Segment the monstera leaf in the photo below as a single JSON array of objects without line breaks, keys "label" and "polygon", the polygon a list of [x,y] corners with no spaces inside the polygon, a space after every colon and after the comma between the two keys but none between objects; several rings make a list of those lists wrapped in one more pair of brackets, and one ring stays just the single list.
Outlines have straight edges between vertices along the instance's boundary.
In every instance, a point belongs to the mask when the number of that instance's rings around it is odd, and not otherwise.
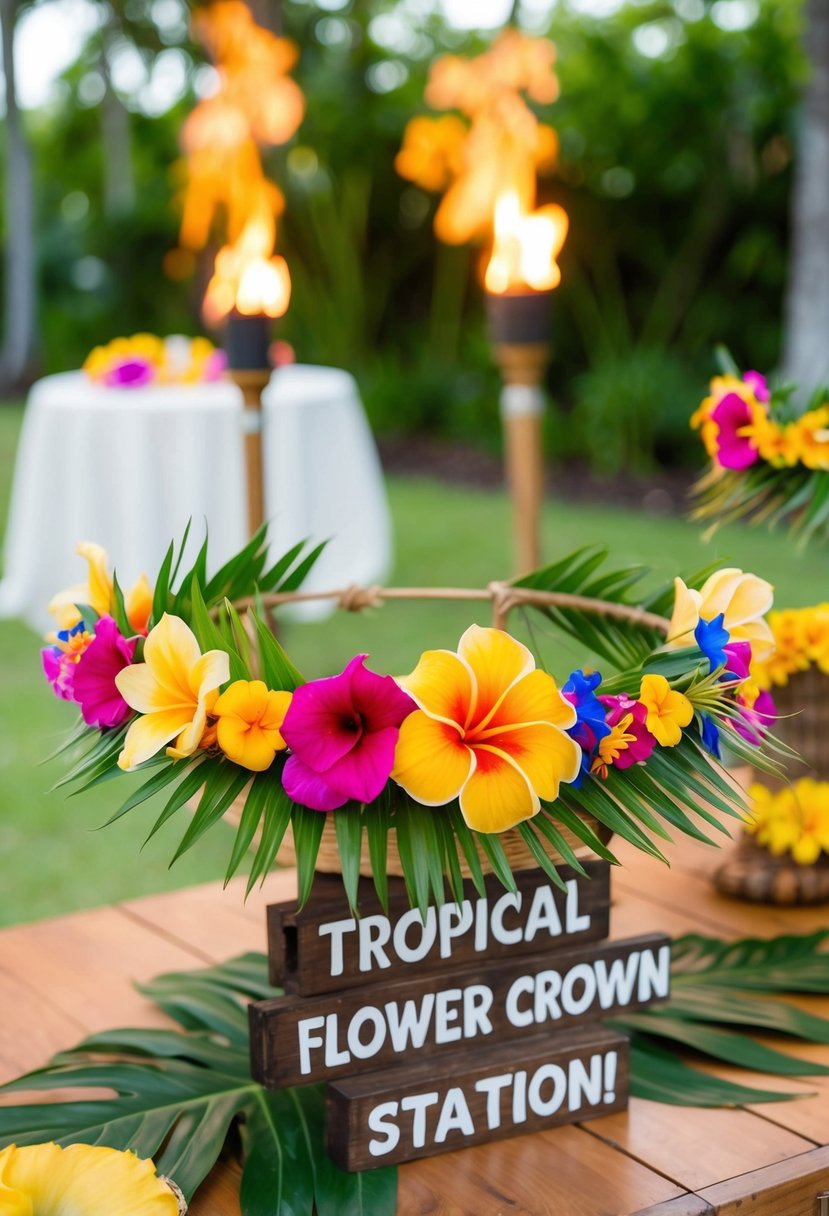
[{"label": "monstera leaf", "polygon": [[328,1158],[323,1145],[324,1097],[321,1085],[269,1093],[250,1078],[246,1000],[275,995],[267,980],[265,956],[250,953],[223,965],[196,972],[164,975],[141,989],[179,1024],[180,1030],[124,1029],[93,1035],[73,1049],[57,1055],[48,1066],[3,1087],[5,1095],[73,1089],[114,1090],[115,1097],[0,1107],[0,1143],[99,1143],[155,1159],[159,1172],[175,1180],[189,1200],[221,1154],[232,1129],[238,1130],[244,1161],[240,1195],[242,1216],[358,1216],[393,1216],[396,1206],[396,1172],[387,1168],[364,1175],[341,1172]]}]

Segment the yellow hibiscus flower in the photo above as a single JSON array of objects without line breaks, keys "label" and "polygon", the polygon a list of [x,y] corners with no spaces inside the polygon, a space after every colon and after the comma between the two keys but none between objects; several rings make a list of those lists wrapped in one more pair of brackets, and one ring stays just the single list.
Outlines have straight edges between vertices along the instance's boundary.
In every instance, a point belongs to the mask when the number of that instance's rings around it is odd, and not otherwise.
[{"label": "yellow hibiscus flower", "polygon": [[462,636],[456,653],[440,649],[424,653],[412,674],[398,681],[419,707],[402,722],[391,777],[419,803],[434,806],[446,804],[458,797],[463,817],[470,828],[485,833],[501,832],[538,813],[541,798],[550,801],[557,797],[560,783],[577,779],[582,751],[565,731],[576,722],[576,711],[560,693],[552,677],[536,668],[531,652],[504,631],[472,625]]},{"label": "yellow hibiscus flower", "polygon": [[179,1201],[166,1181],[157,1175],[153,1161],[139,1159],[135,1154],[104,1147],[78,1144],[63,1148],[53,1143],[24,1147],[9,1146],[0,1152],[0,1211],[5,1216],[115,1216],[180,1216]]},{"label": "yellow hibiscus flower", "polygon": [[676,746],[681,740],[682,728],[689,725],[694,715],[693,706],[687,697],[679,691],[672,689],[664,676],[657,674],[645,674],[642,679],[639,700],[647,710],[646,727],[661,746]]},{"label": "yellow hibiscus flower", "polygon": [[230,760],[254,772],[264,771],[271,766],[277,752],[285,749],[286,745],[280,730],[292,698],[291,692],[269,690],[262,680],[236,680],[217,699],[212,712],[217,719],[216,734],[218,746]]},{"label": "yellow hibiscus flower", "polygon": [[144,642],[144,661],[124,668],[115,676],[116,686],[127,704],[141,714],[129,727],[118,762],[119,767],[128,771],[141,764],[174,739],[176,745],[167,747],[167,754],[177,759],[189,756],[199,747],[206,725],[207,714],[212,711],[218,698],[218,687],[229,679],[229,656],[225,651],[213,650],[202,654],[197,639],[189,627],[181,618],[165,613]]}]

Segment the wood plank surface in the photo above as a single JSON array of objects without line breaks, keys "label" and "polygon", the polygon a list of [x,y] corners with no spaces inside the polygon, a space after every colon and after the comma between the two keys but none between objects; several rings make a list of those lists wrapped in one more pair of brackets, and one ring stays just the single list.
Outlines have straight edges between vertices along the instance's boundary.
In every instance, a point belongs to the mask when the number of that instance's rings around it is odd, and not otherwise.
[{"label": "wood plank surface", "polygon": [[[398,1216],[498,1216],[503,1213],[560,1216],[796,1216],[813,1211],[824,1159],[813,1154],[829,1140],[829,1080],[761,1078],[722,1066],[711,1071],[770,1088],[813,1093],[813,1097],[737,1111],[702,1111],[633,1101],[629,1112],[411,1163],[400,1168]],[[165,1019],[132,985],[166,970],[196,967],[250,950],[265,950],[265,904],[291,898],[295,890],[294,873],[276,873],[244,903],[244,880],[234,880],[224,892],[218,883],[0,931],[0,1077],[7,1079],[38,1064],[92,1030],[131,1024],[164,1025]],[[695,931],[726,937],[809,931],[827,923],[825,911],[768,909],[728,902],[714,893],[705,876],[720,857],[712,850],[687,842],[670,850],[671,870],[618,844],[617,852],[626,868],[613,871],[612,937],[664,930],[672,934]],[[215,1169],[191,1207],[191,1216],[238,1216],[238,1169],[224,1163]],[[803,1048],[794,1053],[829,1062],[829,1048]],[[787,1208],[789,1194],[796,1195],[799,1208]]]}]

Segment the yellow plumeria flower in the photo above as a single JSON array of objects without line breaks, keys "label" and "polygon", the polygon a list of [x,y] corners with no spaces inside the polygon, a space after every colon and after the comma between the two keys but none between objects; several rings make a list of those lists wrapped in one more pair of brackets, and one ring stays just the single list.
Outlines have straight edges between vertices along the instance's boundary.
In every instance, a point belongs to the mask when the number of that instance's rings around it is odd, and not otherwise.
[{"label": "yellow plumeria flower", "polygon": [[219,747],[229,759],[243,767],[256,772],[263,771],[271,766],[277,751],[285,750],[286,744],[280,732],[292,696],[291,692],[269,690],[262,680],[236,680],[222,693],[214,705],[212,713],[217,718],[216,736]]},{"label": "yellow plumeria flower", "polygon": [[421,804],[441,806],[459,797],[461,811],[469,828],[486,833],[501,832],[538,813],[541,798],[550,801],[557,797],[560,783],[575,781],[580,769],[581,750],[565,731],[577,721],[574,707],[563,698],[550,674],[537,670],[530,650],[501,630],[472,625],[461,637],[457,653],[439,649],[424,653],[412,674],[398,681],[419,707],[402,721],[391,777]]},{"label": "yellow plumeria flower", "polygon": [[638,700],[645,706],[647,711],[646,726],[660,745],[668,747],[677,745],[680,741],[683,727],[688,726],[693,718],[694,712],[692,704],[684,694],[671,688],[666,678],[658,674],[647,674],[643,676]]},{"label": "yellow plumeria flower", "polygon": [[150,1216],[179,1216],[179,1203],[172,1190],[158,1174],[152,1161],[139,1159],[135,1154],[98,1146],[74,1145],[64,1148],[51,1143],[25,1147],[10,1146],[0,1152],[0,1212],[5,1216]]},{"label": "yellow plumeria flower", "polygon": [[192,755],[199,746],[205,729],[207,715],[215,707],[219,687],[229,679],[229,656],[225,651],[213,650],[202,654],[196,636],[181,618],[165,613],[144,642],[144,661],[124,668],[115,677],[116,686],[127,704],[141,714],[129,727],[118,762],[120,768],[129,771],[153,756],[174,738],[176,745],[167,747],[167,754],[177,759]]},{"label": "yellow plumeria flower", "polygon": [[[89,563],[87,583],[77,584],[57,594],[48,604],[48,611],[55,616],[59,630],[71,629],[82,619],[77,605],[89,605],[98,616],[111,614],[113,606],[113,581],[109,568],[107,551],[100,545],[90,540],[78,543],[75,552]],[[125,606],[129,623],[137,634],[145,632],[152,608],[153,592],[145,574],[142,574],[133,587],[125,593]]]},{"label": "yellow plumeria flower", "polygon": [[771,628],[765,618],[773,603],[773,588],[771,584],[755,575],[736,568],[726,568],[716,572],[708,578],[700,590],[689,589],[681,578],[675,578],[675,604],[668,635],[669,644],[676,646],[695,646],[694,631],[701,617],[709,621],[722,612],[731,641],[747,641],[751,644],[753,658],[763,662],[774,650],[774,640]]},{"label": "yellow plumeria flower", "polygon": [[802,865],[813,865],[823,853],[829,852],[829,783],[805,778],[776,793],[758,783],[749,787],[748,794],[751,801],[750,817],[745,830],[756,837],[757,843],[777,857],[789,852],[796,863]]}]

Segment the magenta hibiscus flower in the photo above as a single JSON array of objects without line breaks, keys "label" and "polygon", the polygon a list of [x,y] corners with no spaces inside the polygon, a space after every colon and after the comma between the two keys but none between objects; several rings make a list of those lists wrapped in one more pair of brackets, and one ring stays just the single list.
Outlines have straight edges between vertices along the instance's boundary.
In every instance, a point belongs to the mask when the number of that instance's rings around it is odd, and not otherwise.
[{"label": "magenta hibiscus flower", "polygon": [[283,786],[293,801],[318,811],[333,811],[349,801],[369,802],[378,797],[390,776],[401,722],[416,708],[411,698],[400,689],[391,677],[378,675],[363,668],[367,655],[356,655],[340,675],[310,682],[296,689],[281,728],[282,735],[292,752],[283,769]]},{"label": "magenta hibiscus flower", "polygon": [[94,638],[82,656],[75,671],[73,687],[74,698],[80,705],[83,718],[87,725],[103,728],[110,728],[122,724],[132,711],[116,687],[115,678],[120,671],[132,663],[136,640],[127,640],[121,635],[112,616],[103,616],[96,622]]},{"label": "magenta hibiscus flower", "polygon": [[738,393],[728,393],[719,402],[710,417],[718,425],[717,446],[717,460],[723,468],[744,469],[755,463],[758,458],[758,451],[750,436],[744,432],[755,422],[751,407]]},{"label": "magenta hibiscus flower", "polygon": [[607,709],[607,723],[611,728],[615,726],[628,714],[632,714],[632,721],[625,729],[625,733],[634,737],[625,750],[620,751],[613,761],[614,766],[620,769],[626,769],[637,763],[647,760],[653,751],[657,741],[646,726],[647,710],[641,702],[632,699],[624,693],[616,696],[602,696],[598,698]]}]

